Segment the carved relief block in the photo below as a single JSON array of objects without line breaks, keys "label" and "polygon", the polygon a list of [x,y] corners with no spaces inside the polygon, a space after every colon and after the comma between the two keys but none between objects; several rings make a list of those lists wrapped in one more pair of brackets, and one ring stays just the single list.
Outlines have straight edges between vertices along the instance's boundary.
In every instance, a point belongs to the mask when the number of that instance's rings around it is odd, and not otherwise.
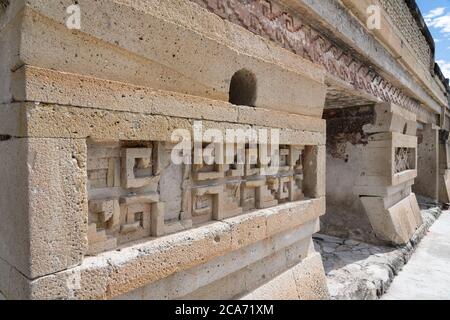
[{"label": "carved relief block", "polygon": [[222,209],[224,212],[222,217],[232,217],[240,214],[244,211],[240,206],[241,190],[240,192],[241,187],[239,182],[235,183],[227,183],[224,195]]},{"label": "carved relief block", "polygon": [[243,148],[239,150],[238,151],[237,147],[233,150],[232,155],[233,159],[233,163],[229,164],[226,165],[226,176],[229,177],[240,177],[244,176],[245,153],[245,149]]},{"label": "carved relief block", "polygon": [[195,179],[199,181],[206,180],[210,180],[219,179],[223,177],[224,175],[224,165],[220,164],[214,164],[210,165],[203,164],[199,165],[193,165],[193,175]]},{"label": "carved relief block", "polygon": [[248,176],[259,175],[260,171],[258,159],[258,148],[256,147],[247,147],[245,151],[245,175]]},{"label": "carved relief block", "polygon": [[133,203],[129,204],[125,203],[121,203],[121,215],[120,232],[118,240],[119,244],[132,241],[151,236],[150,228],[151,220],[151,208],[150,204],[146,203]]},{"label": "carved relief block", "polygon": [[266,179],[262,179],[258,180],[253,180],[247,181],[243,183],[243,194],[242,205],[244,210],[259,209],[267,208],[273,206],[277,205],[278,203],[274,196],[268,188],[266,183]]},{"label": "carved relief block", "polygon": [[139,188],[148,185],[154,181],[153,171],[152,154],[152,148],[127,148],[122,151],[122,176],[123,184],[124,188]]},{"label": "carved relief block", "polygon": [[204,144],[202,151],[202,162],[203,163],[199,164],[194,161],[193,170],[193,178],[198,181],[219,179],[224,177],[224,167],[223,154],[216,151],[220,149],[220,146],[208,145]]},{"label": "carved relief block", "polygon": [[411,170],[415,169],[415,149],[411,148],[403,148],[399,147],[401,148],[395,148],[395,173],[399,173],[407,170]]},{"label": "carved relief block", "polygon": [[89,211],[91,215],[92,221],[96,224],[98,229],[111,229],[118,225],[119,221],[120,214],[120,210],[118,201],[114,199],[108,200],[94,200],[89,202]]},{"label": "carved relief block", "polygon": [[242,206],[244,212],[252,210],[257,208],[257,203],[256,188],[251,186],[252,185],[247,185],[247,182],[244,182],[241,188],[241,208]]},{"label": "carved relief block", "polygon": [[89,221],[88,234],[89,254],[95,254],[95,253],[113,249],[117,246],[117,239],[114,237],[107,234],[107,231],[112,230],[118,227],[120,222],[120,208],[117,200],[105,199],[107,200],[97,200],[89,202]]},{"label": "carved relief block", "polygon": [[196,188],[192,191],[193,201],[192,218],[195,223],[200,223],[205,222],[211,220],[221,220],[223,215],[222,204],[223,190],[223,186],[207,186],[203,187]]},{"label": "carved relief block", "polygon": [[89,249],[88,254],[95,254],[103,251],[115,249],[119,245],[132,241],[163,235],[164,231],[164,203],[160,202],[158,191],[158,187],[160,176],[154,174],[154,167],[158,160],[149,142],[91,142],[88,147],[88,182],[89,204],[89,225],[90,231],[88,235]]},{"label": "carved relief block", "polygon": [[284,147],[279,149],[279,171],[281,172],[285,172],[291,170],[292,168],[291,164],[292,160],[290,159],[291,153],[290,148],[288,147]]},{"label": "carved relief block", "polygon": [[[239,151],[236,144],[231,159],[233,163],[216,163],[213,158],[202,154],[203,164],[183,164],[176,171],[170,161],[170,146],[164,143],[134,141],[136,142],[99,142],[90,144],[88,148],[88,160],[89,222],[90,226],[89,241],[91,254],[113,249],[129,242],[165,235],[166,230],[171,233],[213,220],[221,220],[254,210],[272,207],[284,202],[303,200],[302,185],[303,181],[302,146],[283,145],[273,149],[266,145],[257,147],[248,144]],[[165,214],[166,205],[161,200],[161,186],[165,187],[164,196],[167,202],[169,181],[181,192],[174,200],[179,201],[179,205],[171,203],[170,219]],[[271,169],[272,164],[277,164],[273,173],[262,169]],[[180,211],[173,212],[173,207]]]}]

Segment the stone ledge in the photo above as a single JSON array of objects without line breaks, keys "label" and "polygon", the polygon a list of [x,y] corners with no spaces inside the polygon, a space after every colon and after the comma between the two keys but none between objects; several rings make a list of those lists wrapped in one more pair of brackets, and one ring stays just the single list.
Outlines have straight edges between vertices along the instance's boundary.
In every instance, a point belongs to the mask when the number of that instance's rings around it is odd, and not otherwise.
[{"label": "stone ledge", "polygon": [[324,300],[329,298],[328,290],[324,276],[322,262],[318,253],[313,253],[295,266],[279,275],[258,288],[252,292],[242,297],[241,300]]},{"label": "stone ledge", "polygon": [[[283,226],[277,225],[277,231],[281,232],[293,229],[317,218],[325,212],[325,199],[321,198],[285,204],[272,208],[260,210],[224,221],[208,223],[203,226],[188,231],[171,235],[125,248],[91,257],[85,258],[80,266],[31,281],[25,280],[28,294],[30,299],[55,299],[60,298],[87,299],[108,299],[131,291],[180,271],[186,270],[200,264],[271,236],[272,224],[283,222]],[[248,240],[248,234],[257,230],[259,225],[262,232],[254,233],[252,238]],[[276,215],[280,219],[273,219]]]},{"label": "stone ledge", "polygon": [[324,262],[325,271],[327,275],[327,282],[332,300],[374,300],[380,298],[386,291],[390,285],[393,279],[408,261],[419,243],[431,226],[441,214],[441,210],[436,208],[421,211],[424,222],[414,234],[412,238],[406,245],[398,246],[394,248],[390,247],[376,246],[352,240],[347,240],[318,234],[315,238],[318,253],[321,252]]},{"label": "stone ledge", "polygon": [[13,98],[15,102],[24,101],[31,101],[49,104],[68,105],[114,111],[124,111],[138,113],[227,122],[271,126],[281,128],[298,129],[317,132],[325,132],[325,121],[320,118],[261,108],[234,105],[230,103],[191,95],[154,89],[144,86],[139,86],[121,82],[107,80],[76,74],[45,69],[27,65],[14,72]]},{"label": "stone ledge", "polygon": [[[253,290],[274,277],[297,264],[311,255],[313,247],[311,235],[318,230],[317,218],[297,228],[286,231],[231,252],[189,269],[176,273],[133,291],[124,295],[118,296],[114,299],[148,300],[173,299],[199,300],[206,299],[234,299]],[[324,271],[321,275],[324,279]]]},{"label": "stone ledge", "polygon": [[[440,113],[442,104],[446,102],[443,95],[438,98],[439,104],[434,100],[428,89],[423,89],[417,81],[408,75],[408,71],[370,34],[366,32],[356,17],[352,16],[352,12],[347,12],[345,7],[338,2],[329,0],[325,1],[304,0],[302,3],[294,0],[283,0],[293,8],[299,10],[306,8],[314,18],[320,21],[325,25],[327,30],[334,36],[343,40],[351,47],[363,55],[371,57],[372,62],[382,70],[387,70],[381,74],[394,83],[399,84],[406,89],[406,92],[413,97],[417,97],[436,113]],[[339,28],[335,28],[336,20],[340,22]]]},{"label": "stone ledge", "polygon": [[[89,108],[27,102],[5,105],[0,108],[0,118],[7,119],[0,124],[0,133],[16,137],[56,138],[67,138],[84,139],[88,137],[99,140],[137,140],[170,141],[173,132],[178,129],[185,129],[192,132],[195,119],[191,119],[122,111],[112,111]],[[309,145],[325,145],[325,134],[321,132],[313,132],[295,129],[280,130],[280,144]],[[241,123],[234,123],[205,120],[201,122],[204,130],[213,129],[221,130],[225,135],[227,129],[241,130],[256,129],[276,129],[269,126],[260,126]],[[150,128],[145,131],[141,128]]]}]

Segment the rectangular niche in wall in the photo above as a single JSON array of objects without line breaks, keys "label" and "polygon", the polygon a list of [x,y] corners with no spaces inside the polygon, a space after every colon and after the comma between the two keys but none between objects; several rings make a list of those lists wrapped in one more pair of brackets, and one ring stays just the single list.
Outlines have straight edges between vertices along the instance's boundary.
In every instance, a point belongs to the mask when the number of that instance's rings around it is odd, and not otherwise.
[{"label": "rectangular niche in wall", "polygon": [[132,142],[100,143],[88,142],[88,181],[89,213],[88,217],[89,229],[88,237],[89,249],[89,255],[104,251],[113,249],[120,245],[140,239],[162,235],[162,229],[164,216],[163,207],[159,200],[158,188],[159,176],[154,173],[155,162],[157,158],[156,150],[151,142]]},{"label": "rectangular niche in wall", "polygon": [[[268,208],[288,202],[302,200],[309,197],[317,182],[317,151],[315,146],[303,146],[281,145],[276,153],[266,145],[252,146],[246,145],[240,150],[235,146],[232,163],[194,164],[186,164],[176,165],[169,161],[173,145],[165,142],[130,141],[112,142],[88,141],[88,215],[89,231],[88,238],[89,248],[88,255],[110,250],[129,243],[180,231],[215,220],[222,220],[255,210]],[[308,163],[307,171],[302,165]],[[268,162],[261,161],[263,156]],[[174,190],[180,190],[175,195]],[[279,154],[280,159],[274,158]]]},{"label": "rectangular niche in wall", "polygon": [[411,170],[415,170],[416,168],[416,149],[414,148],[408,148],[399,147],[395,148],[395,166],[394,170],[395,170],[394,174],[400,173],[404,171]]},{"label": "rectangular niche in wall", "polygon": [[[235,145],[235,152],[234,163],[229,163],[222,166],[209,166],[209,171],[199,171],[205,167],[195,165],[193,171],[192,200],[192,219],[195,225],[211,220],[220,220],[254,210],[272,207],[285,202],[301,200],[305,198],[303,191],[303,156],[304,146],[297,146],[281,145],[278,150],[279,160],[274,163],[274,158],[277,153],[271,154],[272,148],[266,145],[251,146],[247,144],[243,149],[238,151]],[[274,172],[265,170],[276,164],[278,169]],[[261,160],[263,156],[271,159],[265,165]],[[243,155],[242,159],[237,155]]]}]

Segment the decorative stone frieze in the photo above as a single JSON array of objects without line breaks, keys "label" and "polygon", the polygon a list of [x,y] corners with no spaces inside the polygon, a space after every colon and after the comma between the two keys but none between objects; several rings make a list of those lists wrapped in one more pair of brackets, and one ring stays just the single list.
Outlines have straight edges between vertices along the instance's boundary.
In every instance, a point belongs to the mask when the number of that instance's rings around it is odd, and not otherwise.
[{"label": "decorative stone frieze", "polygon": [[[137,141],[105,142],[88,142],[88,161],[87,168],[89,203],[89,228],[88,232],[89,254],[94,254],[115,249],[119,246],[138,240],[158,237],[165,234],[165,223],[170,234],[177,231],[176,225],[185,226],[178,231],[184,230],[186,226],[196,226],[214,220],[221,220],[255,210],[273,207],[283,203],[304,200],[303,173],[304,146],[282,145],[276,150],[267,145],[256,146],[251,149],[248,144],[241,149],[234,145],[234,163],[226,164],[213,158],[213,164],[208,164],[210,160],[205,155],[203,164],[195,165],[183,164],[177,165],[166,163],[164,167],[157,171],[158,164],[164,156],[157,153],[172,151],[173,144],[161,142],[141,142]],[[165,217],[165,204],[160,195],[171,191],[164,189],[175,187],[182,189],[179,201],[184,203],[178,206],[178,212],[171,212]],[[160,185],[161,177],[165,177],[166,171],[180,166],[186,174],[184,178],[180,176],[171,177],[169,185]],[[276,170],[262,163],[260,158],[269,153],[274,161],[279,158]],[[204,156],[207,144],[200,151]],[[174,221],[173,216],[181,217]],[[237,154],[246,154],[243,158]]]},{"label": "decorative stone frieze", "polygon": [[419,112],[422,108],[418,102],[407,95],[400,89],[385,79],[369,65],[362,61],[351,52],[341,47],[318,31],[296,12],[290,9],[279,1],[259,0],[242,1],[236,0],[220,1],[214,0],[191,0],[201,5],[222,18],[237,24],[257,34],[276,42],[285,48],[315,63],[322,65],[330,74],[343,80],[358,90],[361,90],[383,101],[394,103],[413,112]]}]

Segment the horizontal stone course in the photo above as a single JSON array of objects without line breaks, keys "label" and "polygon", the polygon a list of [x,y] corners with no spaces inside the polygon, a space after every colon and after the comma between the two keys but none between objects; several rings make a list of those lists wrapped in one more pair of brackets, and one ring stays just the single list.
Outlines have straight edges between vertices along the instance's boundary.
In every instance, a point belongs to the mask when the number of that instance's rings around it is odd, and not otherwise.
[{"label": "horizontal stone course", "polygon": [[235,298],[245,292],[249,292],[279,273],[308,258],[311,245],[310,233],[318,229],[314,220],[307,223],[300,229],[292,229],[241,248],[184,271],[174,274],[121,296],[115,298],[120,299],[191,299],[230,299]]},{"label": "horizontal stone course", "polygon": [[[89,137],[99,140],[141,140],[170,141],[174,131],[178,129],[185,129],[191,132],[195,119],[180,118],[129,112],[101,110],[89,108],[81,108],[69,106],[28,103],[17,103],[0,108],[0,114],[5,119],[10,119],[0,124],[0,130],[1,134],[19,137],[29,136],[43,138],[71,138],[80,139]],[[295,129],[280,130],[280,144],[307,145],[322,145],[326,142],[323,132],[313,132]],[[232,123],[205,120],[201,122],[205,131],[210,128],[220,130],[225,134],[227,129],[238,129],[247,130],[251,128],[257,129],[270,129],[275,127],[265,126],[254,126],[244,123]]]},{"label": "horizontal stone course", "polygon": [[[230,42],[224,43],[214,34],[203,35],[174,21],[168,21],[150,11],[148,12],[115,2],[107,1],[92,2],[84,0],[78,3],[83,9],[83,25],[82,32],[69,32],[61,20],[65,18],[65,10],[71,1],[63,1],[52,6],[38,1],[30,1],[24,12],[20,57],[23,63],[40,67],[81,74],[155,88],[206,97],[211,99],[228,101],[231,79],[236,72],[243,69],[249,70],[256,76],[258,88],[255,99],[255,106],[319,117],[322,109],[321,101],[325,98],[326,87],[323,83],[324,70],[305,60],[304,67],[291,63],[287,67],[285,62],[295,60],[289,57],[283,64],[280,58],[292,53],[283,53],[274,44],[266,43],[271,49],[281,54],[267,56],[270,51],[266,51],[264,56],[256,56],[241,50]],[[99,13],[109,11],[108,18],[116,24],[92,23],[104,20],[104,16]],[[203,12],[213,23],[224,23]],[[233,32],[251,34],[240,28],[234,28]],[[39,50],[34,49],[42,42],[46,42],[46,47]],[[167,6],[166,2],[157,1],[159,6]],[[181,16],[186,12],[176,11]],[[144,25],[138,21],[148,21]]]},{"label": "horizontal stone course", "polygon": [[269,126],[280,128],[297,129],[316,132],[325,132],[325,122],[319,118],[261,108],[245,106],[237,106],[227,102],[167,91],[157,90],[144,86],[138,86],[120,82],[106,80],[80,75],[39,68],[27,65],[14,72],[14,80],[13,93],[14,101],[30,101],[57,105],[84,107],[114,111],[123,111],[137,113],[227,122]]},{"label": "horizontal stone course", "polygon": [[[268,218],[277,213],[281,215],[295,213],[300,218],[295,221],[288,220],[278,229],[280,233],[298,228],[309,221],[313,221],[324,213],[324,198],[290,203],[273,208],[265,209],[220,222],[209,223],[204,226],[139,244],[84,259],[80,266],[31,281],[16,272],[12,269],[9,273],[19,278],[18,282],[12,287],[0,288],[0,290],[13,290],[9,294],[23,298],[44,299],[66,298],[87,299],[102,299],[111,298],[130,291],[173,274],[190,268],[251,244],[269,238],[269,234],[262,232],[257,236],[248,239],[248,231],[263,225],[260,216],[266,216],[266,225],[270,226],[273,222]],[[23,293],[16,291],[21,283],[24,289]],[[238,221],[242,221],[244,225],[240,226]],[[253,223],[255,227],[248,228]]]},{"label": "horizontal stone course", "polygon": [[269,281],[249,294],[241,298],[244,300],[309,300],[328,299],[328,289],[321,280],[323,276],[323,268],[321,258],[319,254],[313,254],[306,258],[300,263]]}]

